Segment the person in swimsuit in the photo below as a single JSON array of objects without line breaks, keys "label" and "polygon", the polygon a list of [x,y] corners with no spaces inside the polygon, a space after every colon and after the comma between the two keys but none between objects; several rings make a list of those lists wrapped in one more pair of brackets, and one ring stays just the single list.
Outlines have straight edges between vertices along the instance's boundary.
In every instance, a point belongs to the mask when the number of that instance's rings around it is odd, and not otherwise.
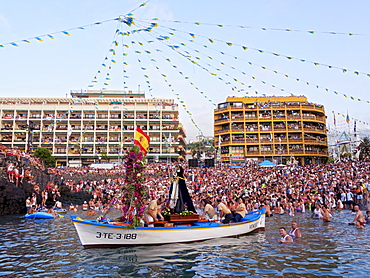
[{"label": "person in swimsuit", "polygon": [[354,208],[354,210],[356,213],[354,220],[348,224],[356,223],[356,228],[360,228],[362,229],[366,228],[363,226],[367,223],[365,223],[365,218],[361,210],[360,210],[358,205],[355,205]]},{"label": "person in swimsuit", "polygon": [[279,230],[281,236],[281,240],[280,238],[279,241],[281,243],[289,243],[293,242],[293,238],[287,233],[285,228],[283,227],[282,226]]},{"label": "person in swimsuit", "polygon": [[289,232],[288,234],[294,239],[296,238],[300,238],[301,237],[301,233],[296,222],[292,222],[292,227]]},{"label": "person in swimsuit", "polygon": [[321,207],[319,203],[317,203],[314,210],[313,211],[312,216],[310,217],[317,219],[318,219],[322,218]]},{"label": "person in swimsuit", "polygon": [[366,211],[366,214],[365,219],[367,224],[369,224],[370,222],[370,211]]},{"label": "person in swimsuit", "polygon": [[320,218],[321,219],[325,222],[330,222],[331,220],[331,215],[329,210],[325,204],[323,207],[322,205],[321,212],[322,217],[321,215]]},{"label": "person in swimsuit", "polygon": [[31,205],[33,206],[29,209],[28,214],[32,214],[37,212],[36,207],[36,205]]}]

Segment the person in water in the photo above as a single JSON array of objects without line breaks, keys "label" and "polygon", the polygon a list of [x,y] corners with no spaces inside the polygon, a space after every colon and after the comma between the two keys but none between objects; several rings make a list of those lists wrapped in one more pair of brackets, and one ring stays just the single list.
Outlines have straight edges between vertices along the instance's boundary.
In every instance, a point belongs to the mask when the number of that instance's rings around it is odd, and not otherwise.
[{"label": "person in water", "polygon": [[320,210],[321,214],[320,219],[321,219],[325,222],[330,222],[331,220],[331,215],[329,210],[326,205],[323,205]]},{"label": "person in water", "polygon": [[36,205],[31,205],[33,206],[29,209],[28,214],[32,214],[37,212],[36,207]]},{"label": "person in water", "polygon": [[281,243],[289,243],[293,242],[293,238],[289,235],[284,227],[281,227],[279,230],[281,236],[281,240],[280,238],[279,241]]},{"label": "person in water", "polygon": [[193,203],[185,183],[184,172],[183,168],[179,165],[176,165],[176,170],[172,179],[172,183],[170,188],[169,197],[170,208],[172,213],[179,213],[187,209],[189,211],[196,213]]},{"label": "person in water", "polygon": [[355,217],[352,222],[348,223],[350,224],[354,223],[356,224],[356,228],[360,228],[362,229],[366,228],[363,226],[367,223],[365,223],[365,218],[361,210],[360,210],[358,205],[355,205],[354,208],[354,210],[356,213]]},{"label": "person in water", "polygon": [[370,222],[370,211],[366,211],[366,213],[365,220],[368,225]]},{"label": "person in water", "polygon": [[292,227],[289,232],[288,234],[294,239],[299,238],[301,237],[301,233],[296,222],[292,222],[291,227]]},{"label": "person in water", "polygon": [[56,217],[57,216],[55,212],[54,212],[52,207],[48,208],[48,209],[47,213],[52,214],[54,217],[55,219]]},{"label": "person in water", "polygon": [[318,219],[322,218],[321,207],[322,206],[318,203],[316,203],[316,204],[311,217],[317,219]]}]

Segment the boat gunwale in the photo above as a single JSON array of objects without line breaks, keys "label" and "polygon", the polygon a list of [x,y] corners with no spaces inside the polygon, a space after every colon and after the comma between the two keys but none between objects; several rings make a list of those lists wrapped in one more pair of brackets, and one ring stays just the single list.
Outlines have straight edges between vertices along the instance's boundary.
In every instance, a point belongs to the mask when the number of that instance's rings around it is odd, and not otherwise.
[{"label": "boat gunwale", "polygon": [[[254,223],[260,220],[263,215],[266,215],[264,214],[260,214],[258,218],[252,221],[246,221],[230,223],[227,224],[219,223],[221,225],[217,226],[190,226],[168,227],[128,227],[111,224],[99,223],[98,222],[94,223],[92,221],[86,220],[77,220],[71,216],[73,223],[79,223],[77,224],[96,226],[102,227],[111,228],[122,230],[135,230],[150,231],[177,230],[200,230],[218,228],[234,227],[236,226]],[[218,223],[216,222],[208,222],[211,223]]]}]

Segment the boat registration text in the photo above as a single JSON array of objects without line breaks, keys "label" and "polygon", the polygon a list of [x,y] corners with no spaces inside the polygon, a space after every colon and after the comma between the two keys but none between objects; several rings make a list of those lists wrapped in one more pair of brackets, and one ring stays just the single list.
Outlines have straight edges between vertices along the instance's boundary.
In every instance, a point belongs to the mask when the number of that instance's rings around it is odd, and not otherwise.
[{"label": "boat registration text", "polygon": [[117,233],[113,233],[97,232],[96,238],[109,239],[119,239],[134,240],[137,238],[137,234],[135,233],[129,233],[125,234]]}]

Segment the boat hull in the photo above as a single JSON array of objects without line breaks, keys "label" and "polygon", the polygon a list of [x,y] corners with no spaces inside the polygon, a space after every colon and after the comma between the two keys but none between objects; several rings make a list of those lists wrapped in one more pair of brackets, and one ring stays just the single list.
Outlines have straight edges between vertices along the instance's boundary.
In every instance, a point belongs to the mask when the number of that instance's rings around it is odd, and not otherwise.
[{"label": "boat hull", "polygon": [[256,213],[246,221],[236,223],[224,224],[210,222],[196,223],[192,226],[164,227],[124,227],[111,224],[103,224],[87,220],[83,220],[73,216],[71,216],[80,239],[81,243],[85,248],[100,247],[138,246],[139,245],[157,245],[173,243],[182,243],[200,241],[217,238],[236,236],[246,234],[260,229],[264,229],[265,225],[265,212],[262,210]]}]

